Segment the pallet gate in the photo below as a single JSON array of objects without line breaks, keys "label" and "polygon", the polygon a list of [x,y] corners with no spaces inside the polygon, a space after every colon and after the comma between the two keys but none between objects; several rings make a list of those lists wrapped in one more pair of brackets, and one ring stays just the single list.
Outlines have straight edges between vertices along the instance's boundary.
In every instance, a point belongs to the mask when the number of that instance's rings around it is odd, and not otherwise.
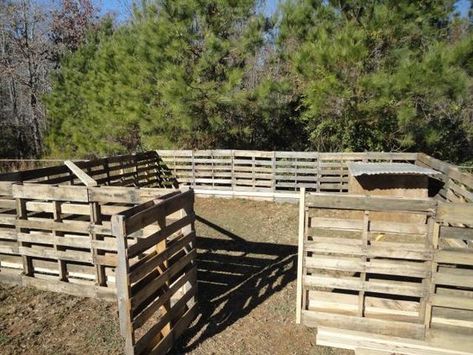
[{"label": "pallet gate", "polygon": [[[465,343],[472,328],[473,299],[472,268],[473,177],[454,166],[420,153],[336,153],[215,150],[211,151],[160,151],[77,162],[66,161],[64,165],[0,175],[0,281],[32,286],[48,290],[118,301],[121,332],[125,339],[127,354],[166,353],[193,319],[196,310],[195,219],[193,208],[194,194],[278,200],[301,201],[298,275],[297,320],[318,330],[318,343],[355,349],[387,350],[387,344],[398,352],[417,353],[465,353],[437,343]],[[348,162],[411,162],[436,170],[437,193],[434,198],[415,199],[357,196],[348,195]],[[385,212],[417,216],[414,223],[383,221],[381,217]]]}]

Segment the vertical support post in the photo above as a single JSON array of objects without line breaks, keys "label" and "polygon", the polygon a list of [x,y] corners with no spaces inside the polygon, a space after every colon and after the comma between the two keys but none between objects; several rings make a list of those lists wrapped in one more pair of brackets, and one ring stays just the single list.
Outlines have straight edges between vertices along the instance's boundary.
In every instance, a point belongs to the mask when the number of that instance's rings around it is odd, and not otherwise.
[{"label": "vertical support post", "polygon": [[320,156],[317,152],[317,186],[316,191],[319,192],[321,191],[321,167]]},{"label": "vertical support post", "polygon": [[106,173],[106,183],[103,185],[110,185],[110,171],[109,160],[107,157],[104,163],[104,169]]},{"label": "vertical support post", "polygon": [[[438,266],[434,256],[431,256],[434,258],[430,261],[431,267],[431,273],[429,279],[424,284],[427,295],[421,300],[420,311],[420,321],[424,323],[426,330],[431,327],[432,313],[432,298],[435,293],[436,285],[434,279]],[[429,229],[428,230],[428,235],[429,245],[432,251],[432,255],[434,255],[438,248],[440,233],[440,224],[435,221],[434,217],[430,216],[428,222]]]},{"label": "vertical support post", "polygon": [[73,172],[71,171],[69,171],[69,175],[70,181],[69,180],[70,185],[74,185],[74,180],[75,176]]},{"label": "vertical support post", "polygon": [[[165,237],[162,241],[158,242],[155,248],[158,255],[166,251],[167,247],[167,240]],[[171,307],[171,299],[167,300],[161,308],[160,306],[161,313],[163,316],[170,313]],[[167,322],[163,327],[161,331],[161,337],[163,338],[170,333],[171,329],[171,322]],[[165,273],[168,268],[168,262],[167,257],[157,268],[158,272],[161,274]],[[158,224],[161,230],[164,230],[166,227],[166,215],[159,215],[158,218]],[[163,290],[168,291],[170,285],[169,281],[166,281]]]},{"label": "vertical support post", "polygon": [[302,300],[303,286],[303,265],[304,259],[305,225],[305,187],[301,187],[300,191],[299,204],[299,214],[298,247],[298,251],[297,278],[297,288],[296,317],[296,323],[299,324],[301,323],[302,308],[305,307]]},{"label": "vertical support post", "polygon": [[[16,203],[17,219],[27,220],[26,200],[21,198],[17,198]],[[32,276],[34,273],[32,258],[29,256],[24,255],[20,252],[22,254],[23,270],[24,275],[28,276]],[[18,241],[19,247],[28,247],[32,244]],[[22,228],[16,227],[16,232],[18,234],[26,231]]]},{"label": "vertical support post", "polygon": [[[91,241],[91,245],[92,259],[94,262],[96,270],[96,281],[99,286],[106,286],[106,277],[105,270],[104,266],[100,265],[100,259],[99,255],[103,254],[103,252],[98,251],[93,241],[99,240],[103,240],[103,237],[99,237],[96,233],[92,232],[90,234]],[[90,221],[92,225],[102,225],[101,210],[100,206],[98,202],[90,202],[90,216],[91,220]]]},{"label": "vertical support post", "polygon": [[211,169],[212,169],[211,172],[212,187],[214,188],[215,186],[215,164],[214,151],[212,150],[210,151]]},{"label": "vertical support post", "polygon": [[[276,191],[276,153],[277,152],[273,151],[271,163],[272,165],[272,192],[275,193]],[[273,199],[274,200],[275,200],[274,196]]]},{"label": "vertical support post", "polygon": [[[184,218],[188,216],[192,217],[190,223],[182,228],[180,232],[184,235],[193,234],[190,248],[185,248],[186,253],[191,252],[196,247],[195,242],[195,220],[193,207],[194,205],[194,193],[189,197],[189,201],[185,203],[184,209],[181,209],[180,218]],[[185,286],[185,292],[189,291],[193,286],[196,290],[195,294],[197,293],[197,275],[193,279],[189,279]],[[194,305],[196,301],[195,296],[189,301]],[[193,261],[193,262],[195,266],[195,261]],[[182,190],[183,192],[187,190]]]},{"label": "vertical support post", "polygon": [[[195,151],[191,150],[191,163],[192,175],[192,179],[191,186],[196,187],[196,176],[195,165],[194,152]],[[175,172],[176,174],[176,171]]]},{"label": "vertical support post", "polygon": [[[370,228],[369,221],[369,211],[364,211],[363,221],[362,240],[362,249],[363,253],[361,257],[364,271],[366,269],[367,255],[368,242],[369,228]],[[358,317],[364,317],[365,309],[365,291],[361,290],[359,293],[358,312]],[[360,272],[360,278],[363,288],[366,281],[366,271]]]},{"label": "vertical support post", "polygon": [[129,264],[127,238],[125,220],[123,215],[113,215],[111,221],[113,235],[116,237],[117,247],[117,267],[115,272],[116,280],[116,285],[120,327],[120,332],[125,341],[125,355],[133,355],[134,351],[135,337],[132,325],[131,302],[131,285],[129,279]]},{"label": "vertical support post", "polygon": [[[58,252],[58,255],[59,278],[61,281],[67,281],[67,270],[65,261],[60,259],[59,254]],[[61,222],[62,218],[61,217],[61,202],[59,201],[52,201],[53,207],[53,217],[55,222]],[[59,237],[63,235],[64,234],[53,229],[52,233],[55,238]],[[64,248],[60,246],[59,247],[57,242],[55,241],[54,243],[56,251],[59,251],[64,249]]]},{"label": "vertical support post", "polygon": [[124,165],[124,160],[122,159],[120,159],[119,163],[120,169],[119,173],[121,182],[122,183],[121,186],[126,186],[122,184],[124,180],[123,176],[125,172]]},{"label": "vertical support post", "polygon": [[236,185],[235,176],[234,162],[235,156],[234,150],[231,150],[231,174],[232,184],[231,182],[232,188],[233,193],[235,190]]},{"label": "vertical support post", "polygon": [[134,186],[139,187],[140,187],[140,184],[138,174],[138,159],[136,154],[135,154],[131,157],[133,165],[132,167],[133,171],[133,174]]},{"label": "vertical support post", "polygon": [[256,179],[255,175],[256,165],[256,158],[254,154],[252,157],[252,185],[253,191],[256,191]]}]

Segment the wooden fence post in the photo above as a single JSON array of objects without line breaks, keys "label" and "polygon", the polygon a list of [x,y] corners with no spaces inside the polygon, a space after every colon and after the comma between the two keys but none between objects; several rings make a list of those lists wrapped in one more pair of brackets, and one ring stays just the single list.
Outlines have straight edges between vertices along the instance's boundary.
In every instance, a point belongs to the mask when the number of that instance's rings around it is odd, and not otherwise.
[{"label": "wooden fence post", "polygon": [[116,282],[116,288],[119,314],[120,332],[125,340],[125,351],[126,355],[133,355],[135,341],[134,332],[132,324],[131,313],[130,286],[128,270],[129,272],[129,264],[127,247],[126,232],[124,217],[123,215],[114,215],[111,220],[112,226],[112,234],[116,237],[117,245],[117,267],[115,272]]},{"label": "wooden fence post", "polygon": [[[420,320],[423,321],[427,331],[431,327],[432,315],[432,299],[435,293],[436,288],[435,283],[433,279],[437,273],[438,265],[434,257],[433,257],[430,263],[431,268],[430,269],[431,273],[429,281],[426,285],[425,284],[427,293],[426,298],[421,303],[421,307]],[[440,234],[440,225],[435,219],[435,215],[434,217],[430,216],[428,221],[429,229],[428,238],[434,255],[438,251],[438,247]]]},{"label": "wooden fence post", "polygon": [[[192,181],[190,185],[191,186],[196,187],[196,174],[195,163],[194,152],[195,151],[191,150],[191,161],[192,177]],[[176,171],[175,172],[176,174]]]},{"label": "wooden fence post", "polygon": [[301,323],[302,304],[302,300],[303,284],[302,286],[303,278],[302,272],[303,270],[304,241],[305,229],[305,187],[300,187],[299,210],[299,220],[298,243],[298,251],[297,278],[297,292],[296,315],[296,323],[299,324]]}]

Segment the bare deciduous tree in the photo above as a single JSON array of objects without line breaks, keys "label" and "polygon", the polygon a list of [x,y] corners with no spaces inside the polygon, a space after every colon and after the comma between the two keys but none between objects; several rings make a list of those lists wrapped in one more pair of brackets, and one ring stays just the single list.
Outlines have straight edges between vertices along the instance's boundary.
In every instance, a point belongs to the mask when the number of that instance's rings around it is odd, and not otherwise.
[{"label": "bare deciduous tree", "polygon": [[87,29],[96,21],[96,10],[90,0],[63,0],[55,7],[48,7],[36,0],[0,0],[0,126],[2,133],[0,140],[0,155],[21,158],[28,156],[40,156],[43,151],[43,137],[46,127],[46,122],[44,108],[41,102],[41,97],[50,90],[49,74],[57,67],[62,53],[76,50],[85,38]]}]

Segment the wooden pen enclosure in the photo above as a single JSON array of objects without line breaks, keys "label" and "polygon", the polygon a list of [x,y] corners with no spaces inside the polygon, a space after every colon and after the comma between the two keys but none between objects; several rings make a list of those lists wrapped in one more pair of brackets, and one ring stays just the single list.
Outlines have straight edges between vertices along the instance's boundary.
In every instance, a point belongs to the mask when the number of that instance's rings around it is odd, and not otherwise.
[{"label": "wooden pen enclosure", "polygon": [[[118,301],[121,332],[125,340],[126,354],[165,353],[191,322],[196,312],[196,253],[193,203],[195,194],[237,196],[253,198],[300,200],[297,305],[297,319],[308,326],[318,328],[318,343],[355,349],[361,344],[352,332],[364,331],[372,337],[366,343],[373,344],[373,336],[396,337],[403,347],[408,338],[423,342],[414,346],[425,347],[424,343],[437,330],[449,335],[456,334],[460,343],[473,333],[473,230],[473,177],[454,166],[420,153],[372,153],[269,152],[230,150],[206,151],[159,151],[85,161],[0,175],[0,281],[78,295]],[[348,162],[406,162],[433,169],[441,173],[428,178],[428,198],[416,199],[348,194]],[[401,216],[398,223],[383,218],[390,214]]]},{"label": "wooden pen enclosure", "polygon": [[116,157],[28,171],[0,175],[0,281],[82,296],[118,301],[121,333],[126,339],[126,354],[159,353],[165,353],[172,347],[175,338],[192,320],[194,310],[196,287],[194,214],[193,209],[194,197],[192,189],[178,189],[174,179],[170,176],[156,152]]}]

